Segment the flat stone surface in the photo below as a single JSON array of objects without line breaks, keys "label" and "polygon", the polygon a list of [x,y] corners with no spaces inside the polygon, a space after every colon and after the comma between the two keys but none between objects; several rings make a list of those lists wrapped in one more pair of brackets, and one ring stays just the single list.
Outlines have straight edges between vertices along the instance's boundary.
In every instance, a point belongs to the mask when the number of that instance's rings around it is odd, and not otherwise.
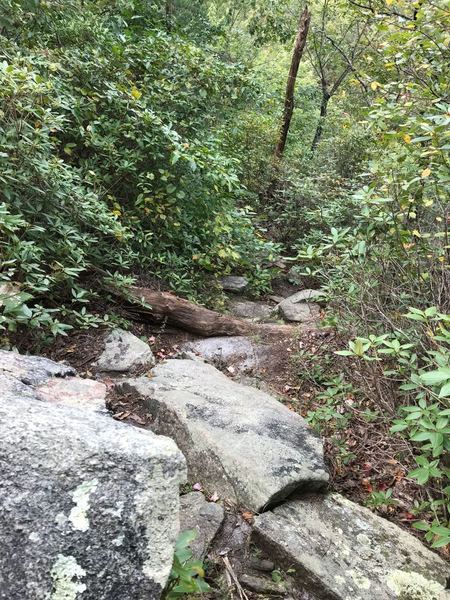
[{"label": "flat stone surface", "polygon": [[255,344],[250,338],[243,336],[229,336],[227,337],[212,337],[191,342],[185,344],[179,349],[182,351],[190,351],[199,355],[204,359],[219,366],[233,366],[237,371],[242,372],[254,369],[260,366],[267,358],[270,351],[263,346]]},{"label": "flat stone surface", "polygon": [[138,338],[129,332],[119,329],[113,329],[107,336],[105,340],[105,349],[94,365],[97,370],[102,372],[119,373],[124,373],[140,367],[151,367],[156,363],[152,352],[148,344]]},{"label": "flat stone surface", "polygon": [[192,530],[196,531],[197,535],[196,539],[190,544],[190,548],[195,558],[200,559],[204,558],[210,545],[220,528],[224,519],[224,510],[222,506],[216,503],[207,501],[201,492],[191,492],[180,497],[180,531]]},{"label": "flat stone surface", "polygon": [[[128,598],[158,599],[171,569],[175,541],[178,534],[179,483],[185,480],[184,459],[172,440],[115,421],[106,415],[62,405],[55,405],[20,395],[20,384],[27,391],[34,389],[19,382],[14,396],[12,386],[5,395],[0,383],[0,466],[2,473],[0,488],[0,599],[5,600],[121,600]],[[4,375],[5,379],[19,381],[10,375]]]},{"label": "flat stone surface", "polygon": [[273,318],[274,308],[273,306],[261,301],[253,301],[240,299],[236,300],[232,299],[230,302],[230,311],[234,316],[255,321],[264,321]]},{"label": "flat stone surface", "polygon": [[0,350],[0,373],[5,373],[10,375],[25,384],[35,386],[45,383],[49,378],[56,377],[66,377],[70,375],[75,375],[76,371],[71,367],[55,362],[43,357],[23,355],[10,351]]},{"label": "flat stone surface", "polygon": [[322,441],[314,435],[303,419],[266,393],[234,382],[212,366],[201,362],[179,359],[159,364],[154,370],[152,379],[144,378],[131,379],[117,384],[116,388],[125,392],[133,391],[141,395],[154,419],[153,431],[173,437],[187,459],[190,481],[200,481],[206,489],[213,489],[222,497],[254,511],[259,511],[284,498],[296,489],[314,490],[325,486],[329,478],[323,460]]},{"label": "flat stone surface", "polygon": [[106,411],[105,407],[107,388],[103,383],[96,381],[75,376],[75,369],[42,357],[23,355],[8,351],[0,351],[0,383],[1,397],[27,397],[53,403],[82,407],[89,410]]},{"label": "flat stone surface", "polygon": [[299,291],[294,294],[287,297],[286,299],[293,303],[306,302],[315,301],[319,302],[324,300],[326,296],[325,292],[321,290],[311,289],[306,289]]},{"label": "flat stone surface", "polygon": [[52,378],[45,383],[36,387],[36,392],[37,398],[48,402],[93,409],[94,410],[105,410],[107,389],[105,384],[98,381],[76,377],[69,377],[64,379]]},{"label": "flat stone surface", "polygon": [[269,512],[260,515],[255,519],[254,540],[279,564],[293,565],[299,583],[319,598],[337,600],[439,600],[448,599],[448,593],[443,590],[450,572],[450,566],[437,555],[429,550],[416,538],[397,526],[337,494],[324,495],[311,496],[289,501]]},{"label": "flat stone surface", "polygon": [[220,283],[224,291],[236,293],[244,291],[248,286],[248,281],[246,277],[240,276],[230,275],[221,278]]}]

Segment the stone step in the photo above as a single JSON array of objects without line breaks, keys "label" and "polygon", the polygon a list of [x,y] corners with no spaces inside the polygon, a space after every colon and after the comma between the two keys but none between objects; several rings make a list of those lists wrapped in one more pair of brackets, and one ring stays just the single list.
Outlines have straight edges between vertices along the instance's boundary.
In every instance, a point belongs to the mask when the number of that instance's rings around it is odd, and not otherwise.
[{"label": "stone step", "polygon": [[141,396],[154,419],[153,428],[154,432],[173,437],[187,460],[190,481],[201,482],[204,488],[253,511],[260,511],[281,500],[297,489],[316,490],[326,487],[328,476],[323,458],[322,441],[314,435],[302,417],[262,391],[235,383],[214,367],[200,361],[177,359],[160,364],[153,370],[153,378],[142,377],[118,383],[116,389],[125,393],[133,392]]},{"label": "stone step", "polygon": [[419,540],[396,525],[337,494],[317,495],[291,500],[269,512],[259,515],[255,520],[253,536],[255,542],[274,560],[294,568],[296,578],[302,587],[319,599],[330,600],[448,600],[449,592],[445,591],[446,581],[450,574],[450,565],[424,546]]}]

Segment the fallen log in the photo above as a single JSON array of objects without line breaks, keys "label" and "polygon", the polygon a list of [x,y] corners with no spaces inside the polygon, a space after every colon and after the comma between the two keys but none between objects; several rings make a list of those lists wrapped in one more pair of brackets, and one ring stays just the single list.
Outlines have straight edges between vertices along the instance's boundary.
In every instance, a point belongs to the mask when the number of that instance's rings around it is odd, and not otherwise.
[{"label": "fallen log", "polygon": [[[216,336],[230,336],[250,334],[256,328],[253,324],[203,307],[187,300],[178,297],[168,292],[158,291],[134,286],[127,288],[130,295],[127,299],[130,303],[134,297],[137,303],[133,305],[133,310],[153,321],[166,321],[169,325],[173,325],[195,334],[207,337]],[[142,300],[149,308],[143,305]]]}]

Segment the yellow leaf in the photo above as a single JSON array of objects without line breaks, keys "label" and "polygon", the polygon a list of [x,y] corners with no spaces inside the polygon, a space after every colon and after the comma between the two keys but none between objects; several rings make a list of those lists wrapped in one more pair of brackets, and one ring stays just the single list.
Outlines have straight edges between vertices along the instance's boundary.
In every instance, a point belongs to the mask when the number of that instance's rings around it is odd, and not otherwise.
[{"label": "yellow leaf", "polygon": [[386,4],[389,6],[393,4],[393,0],[386,0]]},{"label": "yellow leaf", "polygon": [[137,101],[142,95],[142,93],[135,87],[137,86],[133,86],[131,90],[131,94]]},{"label": "yellow leaf", "polygon": [[373,81],[370,85],[371,89],[374,91],[376,91],[378,87],[382,86],[381,85],[379,82],[375,81]]},{"label": "yellow leaf", "polygon": [[428,199],[423,202],[423,203],[425,207],[429,207],[433,205],[434,201],[432,199]]},{"label": "yellow leaf", "polygon": [[418,238],[421,238],[421,235],[419,231],[417,230],[413,230],[412,233],[412,235]]},{"label": "yellow leaf", "polygon": [[410,144],[411,142],[411,136],[408,134],[404,134],[403,137],[403,139],[406,144]]},{"label": "yellow leaf", "polygon": [[422,171],[421,176],[422,178],[426,178],[430,176],[431,172],[431,169],[429,168],[427,168]]}]

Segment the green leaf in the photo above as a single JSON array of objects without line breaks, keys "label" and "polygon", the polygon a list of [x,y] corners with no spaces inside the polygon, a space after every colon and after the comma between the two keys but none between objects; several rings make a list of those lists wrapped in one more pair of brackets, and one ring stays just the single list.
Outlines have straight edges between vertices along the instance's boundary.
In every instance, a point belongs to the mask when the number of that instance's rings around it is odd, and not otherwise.
[{"label": "green leaf", "polygon": [[450,368],[442,368],[419,375],[421,380],[425,385],[436,385],[450,379]]}]

